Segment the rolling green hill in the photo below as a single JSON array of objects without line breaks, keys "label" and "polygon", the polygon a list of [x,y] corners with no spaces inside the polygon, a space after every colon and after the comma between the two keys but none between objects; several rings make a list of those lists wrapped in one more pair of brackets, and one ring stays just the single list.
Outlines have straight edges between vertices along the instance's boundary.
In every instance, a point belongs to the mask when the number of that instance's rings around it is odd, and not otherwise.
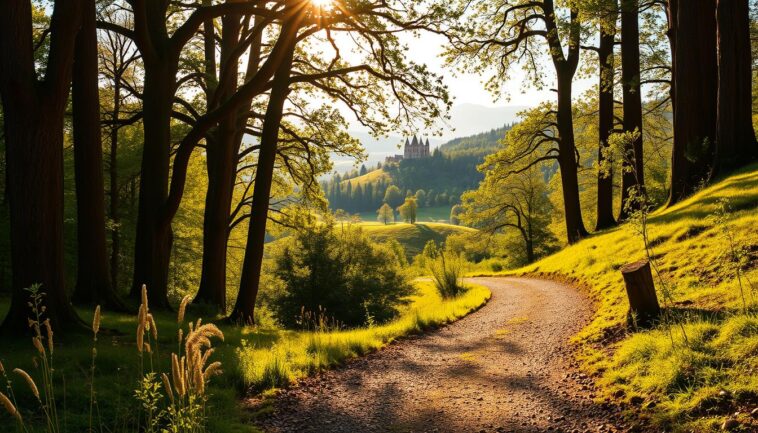
[{"label": "rolling green hill", "polygon": [[472,233],[477,231],[471,228],[442,223],[419,223],[415,224],[399,223],[386,225],[376,222],[365,222],[357,224],[370,237],[380,242],[392,240],[397,240],[406,249],[406,254],[409,258],[413,257],[422,251],[425,245],[429,240],[433,240],[439,243],[444,242],[451,234],[468,233]]},{"label": "rolling green hill", "polygon": [[[434,222],[410,224],[406,223],[392,223],[387,225],[377,222],[361,222],[357,223],[344,223],[361,229],[372,239],[379,242],[385,242],[396,239],[403,247],[409,260],[421,252],[428,241],[433,240],[439,243],[444,242],[449,235],[464,233],[476,233],[476,229],[444,223]],[[276,250],[286,237],[270,241],[266,245],[267,254]]]},{"label": "rolling green hill", "polygon": [[[446,206],[422,207],[417,209],[417,223],[449,223],[452,206]],[[363,222],[375,222],[379,219],[376,211],[368,211],[366,212],[361,212],[357,214]]]}]

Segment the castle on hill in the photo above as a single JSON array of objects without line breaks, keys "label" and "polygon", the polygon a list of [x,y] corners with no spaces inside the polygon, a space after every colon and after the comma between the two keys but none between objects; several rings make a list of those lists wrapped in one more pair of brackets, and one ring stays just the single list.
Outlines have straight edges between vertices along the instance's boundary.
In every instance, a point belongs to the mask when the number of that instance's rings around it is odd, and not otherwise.
[{"label": "castle on hill", "polygon": [[430,144],[428,138],[427,138],[425,143],[423,139],[418,139],[415,135],[410,141],[407,137],[404,144],[404,151],[403,155],[396,154],[396,155],[387,157],[385,161],[389,163],[394,162],[398,162],[404,159],[419,159],[428,157],[431,155],[430,150]]}]

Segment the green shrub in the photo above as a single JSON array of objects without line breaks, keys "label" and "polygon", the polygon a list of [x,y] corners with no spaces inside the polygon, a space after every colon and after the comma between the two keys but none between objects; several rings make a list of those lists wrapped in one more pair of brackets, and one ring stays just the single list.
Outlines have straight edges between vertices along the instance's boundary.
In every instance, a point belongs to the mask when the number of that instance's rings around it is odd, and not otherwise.
[{"label": "green shrub", "polygon": [[407,297],[413,293],[413,289],[401,268],[397,253],[392,246],[374,243],[358,229],[348,225],[337,228],[328,223],[305,227],[289,239],[287,244],[274,256],[274,275],[283,283],[283,289],[272,301],[272,307],[284,326],[318,327],[327,322],[332,326],[360,326],[370,320],[382,323],[396,316],[398,307],[407,303]]},{"label": "green shrub", "polygon": [[425,247],[423,252],[425,264],[432,277],[435,287],[442,298],[453,298],[465,292],[465,288],[461,283],[461,278],[465,270],[466,261],[461,254],[446,248],[444,246],[438,247],[434,241],[429,241]]}]

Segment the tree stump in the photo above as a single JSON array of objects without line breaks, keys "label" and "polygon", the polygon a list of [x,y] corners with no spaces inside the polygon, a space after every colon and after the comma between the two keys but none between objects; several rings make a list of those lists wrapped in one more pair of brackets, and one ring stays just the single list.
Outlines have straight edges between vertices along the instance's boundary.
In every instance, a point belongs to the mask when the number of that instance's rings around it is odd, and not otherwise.
[{"label": "tree stump", "polygon": [[660,314],[660,308],[657,297],[654,283],[649,262],[646,259],[623,266],[620,270],[623,276],[625,282],[627,295],[629,300],[630,308],[628,316],[628,323],[634,326],[645,327],[651,326],[656,320]]}]

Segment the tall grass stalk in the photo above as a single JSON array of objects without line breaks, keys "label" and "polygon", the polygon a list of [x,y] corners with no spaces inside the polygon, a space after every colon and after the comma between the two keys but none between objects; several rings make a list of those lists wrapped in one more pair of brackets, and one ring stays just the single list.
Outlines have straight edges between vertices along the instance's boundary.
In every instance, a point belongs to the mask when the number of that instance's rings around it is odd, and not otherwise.
[{"label": "tall grass stalk", "polygon": [[430,273],[438,293],[444,298],[452,298],[458,296],[466,290],[461,283],[461,279],[463,275],[465,266],[465,261],[460,254],[446,250],[444,243],[438,248],[434,241],[430,241],[424,249],[424,254],[427,254],[426,263],[427,269]]},{"label": "tall grass stalk", "polygon": [[95,398],[95,385],[94,387],[97,350],[97,336],[99,331],[101,319],[101,310],[99,304],[95,310],[92,324],[93,342],[91,358],[90,379],[90,394],[89,417],[89,431],[93,433],[93,408],[96,403]]},{"label": "tall grass stalk", "polygon": [[[168,373],[156,371],[153,353],[158,357],[158,330],[147,303],[147,291],[143,286],[142,301],[139,311],[136,337],[139,369],[139,382],[133,393],[140,405],[136,415],[136,424],[129,422],[119,426],[117,418],[115,431],[128,431],[133,428],[148,433],[201,433],[206,431],[206,403],[208,399],[207,384],[213,376],[221,374],[221,362],[210,360],[214,350],[211,342],[213,338],[223,340],[223,333],[214,324],[203,324],[201,319],[189,324],[189,330],[185,335],[182,330],[185,309],[189,299],[185,298],[180,306],[178,339],[179,349],[171,355],[171,367]],[[61,433],[59,417],[63,416],[65,425],[67,410],[64,402],[62,414],[58,412],[53,384],[53,333],[49,320],[45,318],[44,293],[39,291],[39,285],[28,289],[30,296],[29,306],[35,316],[28,321],[34,332],[32,342],[40,360],[39,365],[42,375],[42,388],[38,387],[32,376],[22,369],[16,368],[12,372],[21,378],[37,400],[45,420],[45,432],[50,433]],[[99,414],[95,377],[97,362],[97,345],[101,319],[101,311],[99,305],[95,310],[91,329],[93,333],[89,377],[89,396],[88,431],[113,431],[113,428],[104,426]],[[12,384],[3,366],[0,362],[0,374],[5,378],[7,394],[0,392],[0,403],[10,415],[16,419],[19,431],[26,432],[32,431],[32,426],[25,423],[18,406]],[[145,373],[145,360],[149,363],[149,372]],[[65,403],[66,390],[64,385],[63,398]]]}]

